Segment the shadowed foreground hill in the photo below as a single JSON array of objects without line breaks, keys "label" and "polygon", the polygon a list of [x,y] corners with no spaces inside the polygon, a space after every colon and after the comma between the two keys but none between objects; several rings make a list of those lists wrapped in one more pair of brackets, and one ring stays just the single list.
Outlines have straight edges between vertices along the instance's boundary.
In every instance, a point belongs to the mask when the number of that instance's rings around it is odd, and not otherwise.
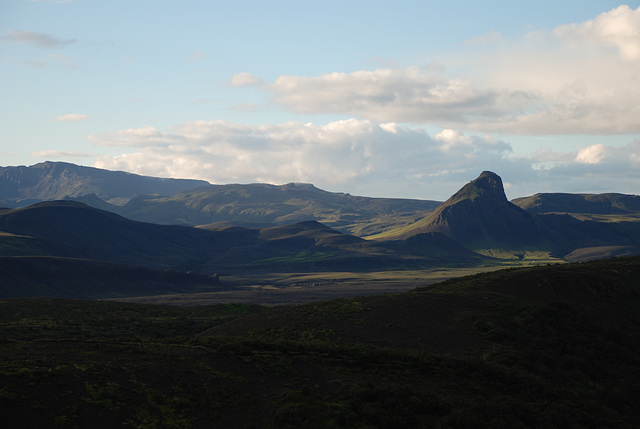
[{"label": "shadowed foreground hill", "polygon": [[148,295],[190,293],[220,290],[218,277],[171,271],[161,271],[116,264],[80,259],[49,257],[0,257],[0,297],[68,297],[89,299],[139,296]]},{"label": "shadowed foreground hill", "polygon": [[269,310],[247,304],[192,308],[157,307],[120,303],[38,299],[0,299],[0,412],[7,427],[250,427],[297,428],[304,427],[457,428],[572,427],[595,428],[605,427],[632,428],[640,426],[640,411],[635,400],[640,393],[640,257],[501,271],[453,280],[407,293],[337,300]]},{"label": "shadowed foreground hill", "polygon": [[211,247],[215,248],[215,234],[193,228],[172,226],[163,226],[132,221],[112,213],[92,208],[80,203],[68,201],[53,201],[40,203],[24,208],[0,212],[0,231],[11,234],[10,238],[15,244],[2,254],[9,256],[22,256],[31,255],[67,257],[98,260],[163,269],[169,268],[186,271],[193,268],[195,254]]}]

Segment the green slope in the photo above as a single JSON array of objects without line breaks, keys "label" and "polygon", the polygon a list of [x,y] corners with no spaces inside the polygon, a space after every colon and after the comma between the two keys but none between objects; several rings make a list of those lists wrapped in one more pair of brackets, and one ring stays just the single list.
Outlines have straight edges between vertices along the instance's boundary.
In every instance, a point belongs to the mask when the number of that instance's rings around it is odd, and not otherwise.
[{"label": "green slope", "polygon": [[312,220],[319,221],[333,228],[355,235],[366,235],[392,227],[409,223],[433,210],[440,202],[419,200],[384,198],[372,198],[353,196],[348,194],[323,191],[309,184],[299,184],[291,183],[279,186],[266,184],[228,185],[212,185],[178,193],[172,196],[138,196],[122,207],[111,209],[122,215],[135,220],[164,224],[202,225],[221,222],[232,222],[236,225],[262,227],[288,224]]}]

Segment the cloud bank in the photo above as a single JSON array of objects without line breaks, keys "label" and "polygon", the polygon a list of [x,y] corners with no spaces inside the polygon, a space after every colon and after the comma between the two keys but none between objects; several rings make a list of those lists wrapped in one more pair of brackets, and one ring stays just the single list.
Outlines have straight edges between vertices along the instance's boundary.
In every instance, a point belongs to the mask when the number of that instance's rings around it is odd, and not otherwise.
[{"label": "cloud bank", "polygon": [[[225,121],[199,121],[182,123],[163,132],[151,126],[87,136],[90,141],[106,147],[119,147],[123,154],[101,157],[94,166],[102,168],[129,171],[141,174],[165,177],[199,178],[215,183],[240,183],[263,182],[272,183],[309,182],[326,189],[376,196],[400,195],[415,198],[444,199],[483,170],[492,170],[503,176],[510,187],[511,195],[520,196],[539,191],[558,191],[557,184],[561,180],[565,190],[574,187],[576,191],[605,189],[613,184],[606,181],[606,177],[625,175],[629,183],[636,183],[640,176],[640,141],[619,148],[601,144],[579,147],[569,152],[541,151],[524,155],[515,155],[510,144],[487,135],[469,135],[451,128],[431,136],[426,131],[392,123],[376,123],[368,120],[348,119],[322,125],[294,122],[256,126]],[[619,179],[615,185],[620,189]]]},{"label": "cloud bank", "polygon": [[557,134],[623,134],[640,132],[640,103],[636,103],[640,96],[640,8],[634,10],[623,5],[588,21],[561,26],[549,31],[530,32],[520,40],[504,41],[496,31],[469,41],[467,45],[490,44],[496,48],[480,54],[464,51],[451,57],[451,62],[465,65],[469,71],[452,74],[430,68],[413,67],[354,71],[350,73],[330,73],[317,76],[282,75],[271,82],[265,82],[248,72],[233,75],[231,86],[255,86],[270,94],[273,103],[299,114],[340,114],[382,122],[395,122],[415,124],[433,124],[445,128],[459,128],[474,132],[491,132],[534,135]]},{"label": "cloud bank", "polygon": [[[454,72],[443,66],[392,67],[308,76],[282,75],[268,82],[247,71],[233,75],[228,83],[230,88],[254,89],[269,96],[272,104],[294,113],[308,115],[326,114],[348,118],[322,124],[296,121],[264,125],[246,124],[222,120],[185,122],[163,130],[147,126],[87,136],[89,140],[119,154],[100,157],[95,166],[163,177],[201,178],[215,183],[246,182],[310,182],[325,189],[375,196],[398,196],[444,200],[483,170],[492,170],[502,176],[510,198],[541,192],[636,192],[640,177],[640,140],[632,134],[640,133],[640,12],[623,5],[583,22],[573,23],[542,31],[532,31],[515,40],[492,31],[461,44],[461,51],[440,60],[454,65]],[[512,147],[508,136],[521,135],[606,135],[630,135],[627,145],[608,145],[605,137],[568,149]],[[232,111],[246,113],[274,107],[238,102]],[[439,128],[431,134],[420,126]]]}]

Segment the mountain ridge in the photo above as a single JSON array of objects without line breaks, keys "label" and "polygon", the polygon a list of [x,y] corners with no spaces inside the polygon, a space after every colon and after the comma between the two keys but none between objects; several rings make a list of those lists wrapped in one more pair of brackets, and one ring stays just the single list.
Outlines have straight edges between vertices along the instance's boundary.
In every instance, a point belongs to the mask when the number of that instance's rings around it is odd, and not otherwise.
[{"label": "mountain ridge", "polygon": [[0,167],[0,203],[13,207],[25,206],[40,201],[61,199],[65,197],[74,197],[93,194],[106,201],[128,200],[137,194],[157,193],[166,194],[173,194],[181,190],[209,184],[202,180],[163,178],[158,178],[119,171],[113,171],[91,167],[81,166],[71,163],[47,161],[29,166]]},{"label": "mountain ridge", "polygon": [[513,199],[513,203],[526,210],[532,213],[551,213],[555,212],[570,213],[613,214],[636,213],[640,210],[640,196],[615,193],[591,194],[547,193],[537,193],[532,196]]},{"label": "mountain ridge", "polygon": [[27,167],[0,167],[0,204],[12,208],[24,207],[37,202],[61,199],[75,200],[100,209],[110,211],[138,221],[165,224],[178,224],[192,226],[226,222],[242,226],[267,227],[309,220],[317,220],[345,232],[362,236],[378,232],[392,226],[408,224],[438,206],[439,201],[395,198],[376,198],[353,196],[347,193],[328,192],[306,183],[289,183],[282,185],[273,185],[264,183],[213,185],[208,182],[188,179],[166,179],[105,170],[59,162],[46,162]]}]

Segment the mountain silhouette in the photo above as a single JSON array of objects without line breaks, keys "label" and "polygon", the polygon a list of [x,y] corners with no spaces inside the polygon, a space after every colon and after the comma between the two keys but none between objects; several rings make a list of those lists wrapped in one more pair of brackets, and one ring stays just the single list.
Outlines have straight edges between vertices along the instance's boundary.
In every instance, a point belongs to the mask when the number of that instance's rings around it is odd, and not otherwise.
[{"label": "mountain silhouette", "polygon": [[384,238],[396,237],[407,238],[421,233],[440,232],[452,238],[465,246],[473,248],[487,248],[499,246],[516,247],[525,246],[537,246],[541,243],[540,225],[536,218],[531,214],[508,201],[504,191],[502,180],[497,174],[489,171],[484,171],[474,180],[467,184],[437,208],[429,215],[406,228],[400,230]]}]

